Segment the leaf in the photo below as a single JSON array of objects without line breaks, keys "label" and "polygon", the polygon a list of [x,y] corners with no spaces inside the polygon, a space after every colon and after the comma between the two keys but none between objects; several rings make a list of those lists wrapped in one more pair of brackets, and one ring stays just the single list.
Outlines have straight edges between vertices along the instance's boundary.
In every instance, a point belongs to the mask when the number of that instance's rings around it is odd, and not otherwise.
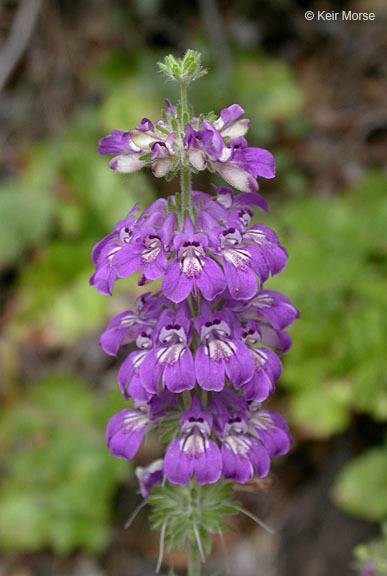
[{"label": "leaf", "polygon": [[376,521],[381,520],[387,516],[387,452],[386,447],[381,446],[370,449],[358,457],[348,463],[341,471],[335,481],[332,491],[332,495],[336,503],[347,512],[371,521]]}]

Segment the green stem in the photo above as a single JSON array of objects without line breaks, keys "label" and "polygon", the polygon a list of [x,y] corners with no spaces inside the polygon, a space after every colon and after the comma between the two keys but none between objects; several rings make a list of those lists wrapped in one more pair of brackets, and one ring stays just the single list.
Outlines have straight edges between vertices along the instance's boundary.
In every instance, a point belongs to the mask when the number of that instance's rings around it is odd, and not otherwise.
[{"label": "green stem", "polygon": [[[181,221],[183,226],[184,219],[187,214],[194,220],[193,215],[192,195],[191,172],[183,146],[186,122],[188,122],[188,106],[187,85],[184,81],[180,83],[181,95],[181,115],[179,121],[181,152],[181,176],[180,180],[181,192]],[[200,552],[196,540],[191,532],[188,539],[188,576],[201,576],[201,565],[202,567]],[[189,297],[189,304],[194,317],[197,307],[192,297]],[[194,491],[192,481],[189,488],[190,492],[190,500],[192,501]],[[196,506],[197,502],[192,505]]]},{"label": "green stem", "polygon": [[185,130],[185,126],[188,120],[188,105],[187,86],[185,82],[180,82],[181,96],[181,116],[179,120],[180,125],[181,155],[181,177],[180,181],[181,191],[181,221],[183,224],[186,213],[193,219],[192,195],[191,172],[190,168],[187,164],[186,159],[186,154],[183,148],[183,142]]},{"label": "green stem", "polygon": [[202,566],[201,562],[200,553],[196,543],[189,539],[188,546],[188,569],[187,576],[201,576],[201,566]]}]

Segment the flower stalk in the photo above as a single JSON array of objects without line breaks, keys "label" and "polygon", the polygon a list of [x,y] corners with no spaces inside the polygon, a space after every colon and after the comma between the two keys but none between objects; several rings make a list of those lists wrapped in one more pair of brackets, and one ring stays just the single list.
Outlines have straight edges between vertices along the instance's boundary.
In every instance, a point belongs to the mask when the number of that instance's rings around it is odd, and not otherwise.
[{"label": "flower stalk", "polygon": [[[245,136],[249,125],[242,108],[236,103],[222,110],[218,116],[213,113],[194,116],[188,102],[188,85],[205,75],[199,54],[189,49],[181,60],[168,55],[159,66],[161,71],[180,86],[180,102],[175,106],[166,100],[166,110],[157,122],[145,118],[130,132],[115,130],[99,142],[99,154],[113,154],[108,166],[115,171],[129,173],[148,167],[156,178],[180,176],[180,190],[167,199],[158,198],[138,216],[138,204],[93,248],[92,256],[96,269],[90,281],[101,294],[110,295],[116,281],[139,271],[139,286],[161,278],[161,290],[155,293],[147,292],[138,298],[134,310],[127,310],[114,317],[99,341],[105,353],[115,356],[122,347],[134,342],[137,348],[129,353],[118,371],[119,390],[132,404],[112,417],[107,426],[106,437],[108,447],[114,456],[130,460],[135,457],[145,435],[155,429],[165,447],[162,457],[145,467],[136,469],[141,495],[150,506],[152,527],[160,532],[159,569],[165,549],[188,547],[188,576],[200,576],[202,563],[211,551],[212,536],[227,529],[223,516],[241,512],[260,522],[254,515],[242,509],[232,498],[232,483],[244,484],[255,476],[261,478],[268,474],[272,458],[289,450],[291,441],[287,424],[281,415],[265,409],[262,404],[274,391],[282,370],[280,356],[289,350],[292,341],[285,330],[298,316],[297,310],[284,295],[263,287],[269,276],[282,272],[287,263],[287,252],[272,229],[252,222],[255,208],[267,211],[266,201],[258,193],[257,177],[274,178],[274,159],[268,150],[248,146]],[[240,193],[225,186],[213,186],[213,192],[192,191],[191,175],[206,169],[215,172]]]},{"label": "flower stalk", "polygon": [[184,141],[185,129],[188,119],[188,101],[187,86],[186,82],[181,80],[180,83],[180,92],[181,98],[180,102],[181,110],[179,131],[181,136],[180,148],[181,152],[181,172],[180,181],[181,203],[181,221],[183,224],[185,216],[189,216],[194,221],[192,201],[192,194],[191,171],[185,150],[184,149]]}]

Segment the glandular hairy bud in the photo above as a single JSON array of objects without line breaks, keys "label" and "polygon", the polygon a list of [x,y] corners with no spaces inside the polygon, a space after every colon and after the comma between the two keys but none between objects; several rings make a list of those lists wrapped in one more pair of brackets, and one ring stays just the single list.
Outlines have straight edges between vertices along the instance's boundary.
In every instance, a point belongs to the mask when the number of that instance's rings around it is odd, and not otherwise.
[{"label": "glandular hairy bud", "polygon": [[201,65],[201,56],[199,52],[189,49],[186,52],[183,58],[176,58],[171,55],[165,57],[164,62],[159,62],[158,64],[160,71],[170,79],[180,83],[183,83],[187,85],[191,82],[196,80],[207,74],[207,70]]}]

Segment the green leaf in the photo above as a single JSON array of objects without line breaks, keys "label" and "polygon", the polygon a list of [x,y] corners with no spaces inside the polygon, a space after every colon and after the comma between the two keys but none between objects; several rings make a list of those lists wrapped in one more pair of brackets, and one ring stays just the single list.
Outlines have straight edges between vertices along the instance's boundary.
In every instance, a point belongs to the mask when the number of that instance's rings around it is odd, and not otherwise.
[{"label": "green leaf", "polygon": [[387,450],[385,446],[370,449],[347,464],[341,471],[335,481],[332,491],[333,498],[337,504],[347,512],[371,521],[381,520],[387,516]]}]

